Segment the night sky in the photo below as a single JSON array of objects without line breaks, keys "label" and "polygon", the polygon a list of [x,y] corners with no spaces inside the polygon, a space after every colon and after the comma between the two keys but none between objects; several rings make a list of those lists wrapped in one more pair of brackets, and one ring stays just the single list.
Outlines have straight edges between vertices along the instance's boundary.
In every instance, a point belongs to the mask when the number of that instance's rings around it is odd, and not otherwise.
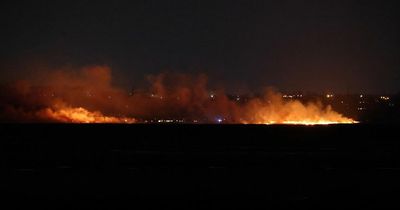
[{"label": "night sky", "polygon": [[131,1],[127,2],[117,1],[102,2],[94,1],[63,1],[15,1],[0,3],[0,22],[1,26],[0,51],[0,81],[4,83],[17,79],[31,76],[41,69],[51,69],[65,66],[108,65],[113,69],[113,75],[118,85],[129,87],[140,83],[146,75],[168,71],[190,73],[204,73],[209,76],[211,85],[224,86],[230,91],[254,91],[266,86],[272,86],[284,91],[294,90],[324,92],[329,91],[338,92],[393,93],[400,91],[400,33],[399,11],[395,1],[323,1],[319,0],[311,1],[244,1]]}]

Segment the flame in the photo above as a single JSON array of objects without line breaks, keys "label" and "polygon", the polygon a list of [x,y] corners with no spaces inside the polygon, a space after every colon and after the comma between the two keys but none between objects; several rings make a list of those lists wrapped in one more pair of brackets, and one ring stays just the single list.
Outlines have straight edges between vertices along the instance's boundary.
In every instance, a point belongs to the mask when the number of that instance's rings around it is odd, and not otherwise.
[{"label": "flame", "polygon": [[257,104],[251,114],[250,118],[252,118],[254,124],[278,124],[301,125],[318,125],[341,124],[349,124],[358,123],[358,122],[350,118],[342,116],[342,115],[332,109],[330,105],[325,107],[320,103],[311,102],[307,104],[302,103],[298,100],[294,100],[284,101],[280,95],[275,93],[269,93],[268,98],[271,100],[267,103]]},{"label": "flame", "polygon": [[280,122],[272,121],[267,121],[259,124],[265,124],[269,125],[274,124],[278,124],[297,125],[321,125],[340,124],[351,124],[358,123],[358,122],[349,118],[342,118],[344,119],[332,120],[307,120],[289,121],[284,121]]},{"label": "flame", "polygon": [[[227,122],[229,123],[254,124],[264,124],[269,125],[276,124],[299,125],[319,125],[342,124],[353,124],[358,122],[350,118],[345,117],[338,113],[332,110],[330,106],[323,108],[321,104],[314,103],[310,103],[306,105],[297,100],[286,102],[279,100],[274,102],[257,106],[257,109],[252,112],[252,121]],[[138,121],[134,118],[122,117],[107,116],[98,111],[90,111],[82,107],[71,107],[62,102],[55,102],[51,108],[49,107],[42,110],[38,113],[43,117],[54,121],[68,123],[135,123]],[[244,111],[250,108],[248,107],[244,107]],[[160,119],[158,122],[162,122]]]},{"label": "flame", "polygon": [[74,108],[76,107],[61,106],[57,106],[54,108],[47,108],[41,111],[40,115],[42,115],[51,120],[67,123],[134,123],[137,121],[132,118],[121,117],[105,116],[100,111],[95,111],[91,112],[84,108],[80,107]]}]

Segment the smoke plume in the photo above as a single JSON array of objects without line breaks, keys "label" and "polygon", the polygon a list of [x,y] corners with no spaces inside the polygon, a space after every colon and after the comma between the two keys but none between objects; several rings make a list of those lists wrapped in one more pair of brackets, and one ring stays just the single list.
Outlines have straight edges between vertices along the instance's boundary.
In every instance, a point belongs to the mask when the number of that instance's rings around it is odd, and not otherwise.
[{"label": "smoke plume", "polygon": [[37,79],[30,81],[20,81],[2,88],[0,108],[0,121],[5,122],[49,122],[94,123],[101,122],[108,123],[161,122],[169,122],[174,121],[190,123],[194,122],[201,123],[249,123],[272,124],[276,123],[309,124],[342,123],[350,123],[354,121],[332,110],[329,106],[325,107],[319,103],[311,103],[304,104],[297,100],[283,101],[281,94],[271,90],[266,91],[263,96],[243,99],[230,97],[221,90],[209,90],[206,75],[200,75],[194,76],[176,73],[153,75],[148,76],[149,86],[146,88],[128,91],[115,87],[112,83],[111,69],[106,66],[92,66],[83,68],[78,71],[62,70],[48,72]]}]

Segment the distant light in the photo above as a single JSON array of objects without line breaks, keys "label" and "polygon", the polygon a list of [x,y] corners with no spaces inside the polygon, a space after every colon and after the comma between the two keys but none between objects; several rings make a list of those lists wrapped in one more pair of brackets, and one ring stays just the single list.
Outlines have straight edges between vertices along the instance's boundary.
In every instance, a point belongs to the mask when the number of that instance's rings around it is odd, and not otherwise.
[{"label": "distant light", "polygon": [[224,120],[221,118],[217,118],[217,122],[220,123]]},{"label": "distant light", "polygon": [[332,94],[326,94],[326,98],[333,98],[335,96]]},{"label": "distant light", "polygon": [[286,94],[281,97],[286,98],[293,98],[297,96],[295,95],[286,95]]},{"label": "distant light", "polygon": [[363,98],[363,95],[362,94],[358,97]]}]

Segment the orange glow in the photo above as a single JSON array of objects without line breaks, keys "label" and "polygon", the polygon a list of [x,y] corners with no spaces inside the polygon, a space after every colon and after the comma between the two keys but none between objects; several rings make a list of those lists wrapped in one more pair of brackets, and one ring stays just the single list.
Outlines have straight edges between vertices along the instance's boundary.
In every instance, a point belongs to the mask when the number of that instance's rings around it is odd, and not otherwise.
[{"label": "orange glow", "polygon": [[341,124],[353,124],[358,122],[350,118],[344,117],[340,114],[334,111],[330,110],[318,110],[321,112],[317,113],[309,112],[299,112],[293,109],[293,113],[287,116],[282,119],[270,119],[269,120],[267,116],[264,121],[259,121],[258,124],[279,124],[302,125],[318,125]]},{"label": "orange glow", "polygon": [[349,118],[343,118],[345,119],[340,119],[336,121],[334,119],[333,121],[329,120],[316,120],[318,121],[310,120],[291,121],[286,121],[278,122],[272,121],[261,123],[260,124],[279,124],[298,125],[321,125],[340,124],[350,124],[359,123]]},{"label": "orange glow", "polygon": [[42,110],[40,114],[46,118],[60,122],[69,123],[135,123],[136,121],[135,119],[131,118],[120,117],[104,116],[101,112],[97,111],[91,112],[86,109],[81,107],[75,108],[64,106],[59,106],[56,108],[49,108]]},{"label": "orange glow", "polygon": [[329,106],[324,107],[321,103],[309,103],[305,104],[297,100],[291,101],[283,101],[279,95],[274,94],[270,96],[271,100],[269,104],[256,105],[251,113],[250,119],[254,119],[249,123],[260,124],[280,124],[303,125],[317,125],[340,124],[349,124],[358,123],[358,122],[350,118],[345,117],[335,111]]}]

